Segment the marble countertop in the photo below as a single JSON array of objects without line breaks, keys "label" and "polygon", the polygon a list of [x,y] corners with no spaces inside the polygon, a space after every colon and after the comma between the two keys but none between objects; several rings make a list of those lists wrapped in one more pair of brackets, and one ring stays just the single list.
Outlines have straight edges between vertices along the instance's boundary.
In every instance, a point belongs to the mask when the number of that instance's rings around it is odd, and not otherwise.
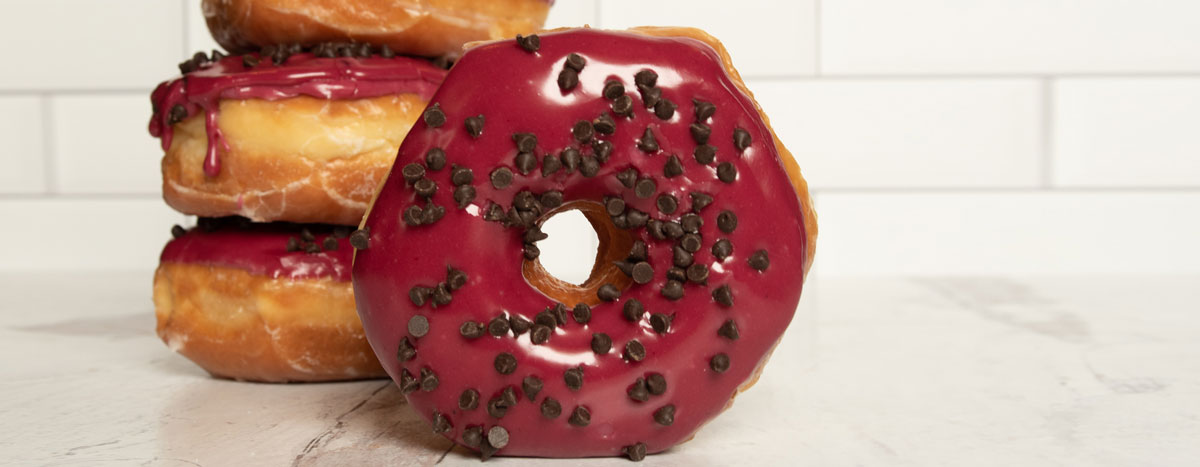
[{"label": "marble countertop", "polygon": [[[1200,277],[1140,277],[852,279],[821,278],[809,286],[795,321],[757,385],[739,397],[733,408],[702,429],[694,440],[646,460],[655,465],[901,465],[1094,466],[1195,465],[1200,459]],[[184,358],[170,353],[154,334],[149,273],[0,273],[0,465],[478,465],[478,458],[431,433],[428,425],[410,413],[390,381],[297,385],[250,384],[212,379]],[[630,465],[625,459],[584,459],[560,463],[587,465]],[[493,465],[550,464],[552,460],[493,458]]]}]

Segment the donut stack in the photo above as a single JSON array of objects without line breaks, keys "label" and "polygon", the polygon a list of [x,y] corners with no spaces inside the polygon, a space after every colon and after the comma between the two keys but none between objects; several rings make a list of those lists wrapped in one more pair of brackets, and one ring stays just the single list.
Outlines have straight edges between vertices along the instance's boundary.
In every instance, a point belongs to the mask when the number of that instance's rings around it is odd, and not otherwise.
[{"label": "donut stack", "polygon": [[[164,247],[153,285],[158,334],[169,348],[184,355],[215,376],[249,381],[286,382],[343,380],[386,376],[366,339],[356,311],[350,279],[353,245],[366,242],[365,233],[355,231],[374,193],[390,169],[400,143],[421,114],[465,42],[515,36],[540,28],[550,4],[544,0],[383,2],[375,0],[203,0],[203,11],[214,38],[229,52],[198,53],[178,66],[181,75],[159,85],[153,92],[149,132],[162,141],[163,198],[175,210],[199,217],[195,228],[172,227],[173,239]],[[448,170],[445,155],[430,151],[424,158],[429,171]]]}]

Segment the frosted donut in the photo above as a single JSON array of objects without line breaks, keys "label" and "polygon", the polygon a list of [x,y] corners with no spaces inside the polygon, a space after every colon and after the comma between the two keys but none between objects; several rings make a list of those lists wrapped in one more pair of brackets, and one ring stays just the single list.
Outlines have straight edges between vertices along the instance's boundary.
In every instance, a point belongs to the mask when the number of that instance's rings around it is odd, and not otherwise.
[{"label": "frosted donut", "polygon": [[298,43],[309,45],[324,41],[356,41],[389,46],[398,53],[427,56],[458,55],[464,43],[479,40],[510,38],[520,33],[535,32],[541,28],[553,1],[546,0],[291,0],[204,0],[202,7],[210,31],[217,42],[228,50],[236,52],[252,51],[265,44]]},{"label": "frosted donut", "polygon": [[266,224],[240,224],[202,218],[201,227],[187,231],[177,226],[172,233],[177,237],[165,246],[153,284],[158,334],[172,351],[182,354],[215,376],[240,380],[266,382],[304,382],[384,377],[384,373],[365,339],[354,305],[350,279],[351,248],[344,228]]},{"label": "frosted donut", "polygon": [[181,65],[182,76],[159,85],[152,95],[154,110],[149,132],[160,139],[165,153],[162,163],[164,200],[172,207],[187,214],[210,217],[240,215],[259,222],[278,221],[356,225],[360,220],[375,189],[386,174],[400,143],[446,72],[423,59],[378,55],[376,50],[361,44],[325,44],[307,53],[296,47],[271,47],[261,53],[212,59],[201,54]]},{"label": "frosted donut", "polygon": [[[636,460],[684,441],[728,406],[739,390],[751,385],[794,314],[815,248],[816,221],[803,178],[715,39],[696,29],[641,28],[629,31],[565,30],[542,34],[539,41],[505,41],[481,44],[465,52],[400,148],[397,161],[360,228],[353,275],[357,306],[372,347],[413,407],[447,438],[490,455],[555,457],[628,456]],[[582,285],[567,284],[547,274],[538,262],[541,221],[570,208],[582,211],[596,229],[601,244],[591,277]],[[449,166],[431,171],[421,156],[432,150],[445,151]]]}]

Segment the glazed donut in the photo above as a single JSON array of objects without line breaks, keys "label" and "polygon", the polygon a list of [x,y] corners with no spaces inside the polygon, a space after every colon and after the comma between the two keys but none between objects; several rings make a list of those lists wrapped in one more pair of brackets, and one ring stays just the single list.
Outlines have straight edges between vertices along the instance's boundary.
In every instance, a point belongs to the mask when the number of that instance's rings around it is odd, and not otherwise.
[{"label": "glazed donut", "polygon": [[[722,411],[738,391],[752,383],[794,314],[815,248],[816,222],[804,180],[715,38],[695,29],[642,28],[629,31],[565,30],[541,34],[539,41],[499,41],[476,46],[463,54],[400,149],[397,161],[360,228],[353,274],[356,301],[371,345],[414,409],[431,422],[434,431],[489,456],[580,457],[626,455],[637,460],[690,438],[699,427]],[[548,276],[538,261],[539,224],[552,215],[571,209],[580,209],[596,229],[601,244],[590,279],[579,286]],[[433,150],[445,151],[449,167],[432,171],[421,156]]]},{"label": "glazed donut", "polygon": [[215,376],[240,380],[266,382],[297,382],[343,380],[383,377],[384,373],[364,337],[360,321],[355,312],[350,277],[351,250],[346,228],[243,223],[201,218],[201,226],[187,231],[178,226],[172,231],[175,236],[165,247],[153,282],[158,334],[169,348],[185,356]]},{"label": "glazed donut", "polygon": [[182,77],[160,84],[152,95],[154,110],[149,133],[160,138],[165,154],[162,163],[164,200],[183,213],[209,217],[240,215],[259,222],[282,221],[358,225],[374,190],[387,172],[402,139],[446,73],[426,60],[397,56],[385,50],[384,56],[372,56],[375,50],[363,44],[322,44],[308,53],[295,46],[269,48],[262,53],[225,57],[214,51],[213,59],[201,54],[181,65]]},{"label": "glazed donut", "polygon": [[315,0],[204,0],[202,7],[210,32],[221,46],[233,52],[247,52],[267,44],[298,43],[309,45],[324,41],[355,41],[387,45],[398,53],[426,56],[458,56],[464,43],[478,40],[510,38],[519,33],[534,32],[541,29],[553,0]]}]

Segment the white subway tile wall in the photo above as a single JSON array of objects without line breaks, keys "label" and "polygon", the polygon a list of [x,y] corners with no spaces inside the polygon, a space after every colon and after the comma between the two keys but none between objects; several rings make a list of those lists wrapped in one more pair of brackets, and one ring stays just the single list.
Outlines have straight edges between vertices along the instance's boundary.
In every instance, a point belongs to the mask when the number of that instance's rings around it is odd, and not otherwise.
[{"label": "white subway tile wall", "polygon": [[[1200,3],[1189,0],[1126,0],[969,2],[942,0],[824,0],[719,2],[715,0],[558,0],[547,26],[689,25],[704,28],[724,42],[784,141],[796,154],[816,194],[821,223],[817,268],[820,275],[904,274],[1200,273],[1200,122]],[[186,220],[160,201],[158,144],[146,132],[149,90],[177,73],[175,65],[196,50],[213,50],[197,0],[125,0],[118,2],[47,0],[24,4],[0,18],[0,40],[12,45],[38,39],[39,47],[13,47],[9,61],[23,66],[0,77],[0,138],[5,142],[0,186],[0,269],[152,269],[171,224]]]}]

